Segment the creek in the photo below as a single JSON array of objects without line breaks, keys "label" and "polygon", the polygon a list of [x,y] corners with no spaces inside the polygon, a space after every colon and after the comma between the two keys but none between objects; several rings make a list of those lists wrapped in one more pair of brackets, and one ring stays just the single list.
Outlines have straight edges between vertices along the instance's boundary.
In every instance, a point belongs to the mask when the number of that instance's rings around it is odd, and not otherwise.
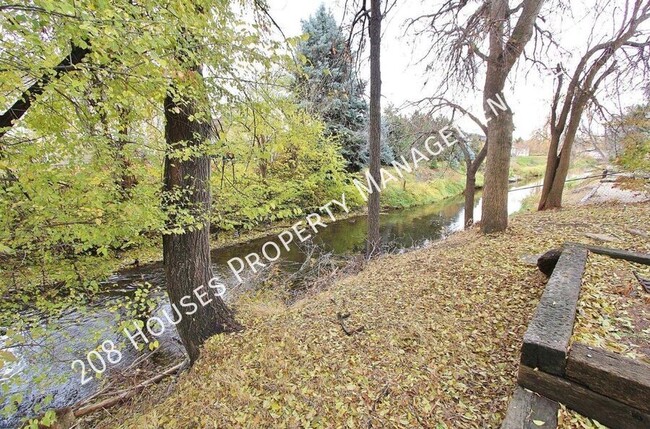
[{"label": "creek", "polygon": [[[110,365],[104,376],[117,376],[128,369],[140,355],[117,330],[116,312],[111,309],[127,296],[131,296],[145,282],[152,285],[152,297],[158,304],[157,311],[170,308],[166,295],[164,273],[161,262],[116,273],[105,281],[105,292],[82,310],[70,309],[54,321],[43,320],[39,336],[27,344],[9,350],[19,359],[0,369],[0,409],[7,405],[10,395],[21,394],[22,400],[16,411],[8,416],[0,416],[0,428],[19,428],[21,416],[31,415],[34,406],[50,395],[51,401],[47,407],[60,408],[74,404],[96,393],[103,383],[95,378],[83,386],[80,382],[80,374],[70,368],[74,360],[86,358],[87,353],[95,349],[106,339],[122,345],[122,359],[115,365]],[[458,197],[435,204],[386,212],[381,217],[381,236],[384,244],[389,244],[392,251],[402,252],[438,240],[462,229],[464,220],[463,197]],[[357,216],[330,223],[311,239],[320,251],[344,257],[363,252],[368,220],[363,216]],[[236,284],[227,263],[229,259],[258,251],[269,238],[263,237],[238,244],[212,250],[213,271],[230,287]],[[156,367],[164,368],[183,359],[183,349],[174,329],[167,329],[158,339],[161,347],[151,358]],[[306,249],[292,244],[290,251],[282,252],[282,259],[274,266],[288,273],[297,271],[306,258]],[[540,189],[518,183],[509,192],[509,214],[520,211],[524,199]],[[475,215],[480,218],[481,200],[478,193]],[[4,339],[0,335],[0,347]]]}]

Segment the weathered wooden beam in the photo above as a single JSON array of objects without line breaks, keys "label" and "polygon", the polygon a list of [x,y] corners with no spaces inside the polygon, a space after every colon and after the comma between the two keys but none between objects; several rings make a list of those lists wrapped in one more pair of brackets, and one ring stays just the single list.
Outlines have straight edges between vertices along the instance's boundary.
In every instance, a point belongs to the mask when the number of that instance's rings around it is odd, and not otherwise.
[{"label": "weathered wooden beam", "polygon": [[585,386],[591,390],[643,411],[650,413],[650,366],[598,348],[589,347],[579,343],[573,343],[569,355],[566,372],[568,378]]},{"label": "weathered wooden beam", "polygon": [[581,385],[563,378],[524,366],[520,364],[518,381],[520,385],[548,398],[564,404],[568,407],[613,429],[631,429],[650,428],[650,414],[595,392]]},{"label": "weathered wooden beam", "polygon": [[556,429],[558,422],[558,414],[559,404],[536,393],[530,391],[518,386],[515,391],[510,401],[506,415],[500,429]]},{"label": "weathered wooden beam", "polygon": [[572,334],[583,274],[587,258],[587,251],[583,246],[566,245],[552,275],[549,280],[532,319],[525,334],[521,354],[521,363],[526,366],[540,369],[551,374],[564,375],[569,344]]},{"label": "weathered wooden beam", "polygon": [[617,259],[621,259],[629,261],[646,265],[650,265],[650,254],[647,254],[638,252],[623,250],[591,245],[586,245],[571,243],[566,243],[575,246],[583,246],[591,252],[598,254],[605,255]]}]

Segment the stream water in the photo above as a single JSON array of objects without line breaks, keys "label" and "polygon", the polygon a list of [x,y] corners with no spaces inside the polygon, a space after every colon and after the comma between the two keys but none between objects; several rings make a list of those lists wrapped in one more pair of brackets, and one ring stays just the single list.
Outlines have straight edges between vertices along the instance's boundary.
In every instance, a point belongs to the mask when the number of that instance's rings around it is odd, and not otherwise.
[{"label": "stream water", "polygon": [[[98,391],[102,382],[95,379],[81,386],[79,373],[71,370],[71,363],[77,359],[82,359],[104,341],[109,339],[118,344],[126,340],[122,334],[117,335],[117,314],[110,309],[123,298],[132,294],[142,283],[147,282],[153,286],[153,296],[159,303],[158,311],[164,308],[171,314],[166,294],[163,268],[161,264],[153,264],[125,271],[112,275],[106,282],[107,292],[83,310],[71,309],[55,321],[44,321],[42,328],[45,333],[27,344],[9,350],[18,357],[18,361],[0,369],[0,410],[8,404],[11,395],[22,394],[22,401],[10,415],[0,416],[0,428],[14,428],[20,426],[20,419],[32,413],[33,407],[49,396],[49,407],[61,408],[78,402]],[[393,249],[408,249],[441,239],[462,229],[464,219],[463,198],[455,198],[436,204],[387,212],[381,216],[381,232],[383,243],[389,243]],[[330,252],[336,255],[349,255],[363,251],[367,225],[366,216],[359,216],[331,223],[312,238],[321,252]],[[261,238],[212,251],[213,271],[228,285],[236,284],[227,265],[229,259],[257,252],[269,238]],[[151,357],[156,365],[165,366],[183,359],[183,349],[174,329],[168,329],[159,337],[160,349]],[[295,270],[305,259],[305,249],[292,245],[291,250],[283,253],[278,267],[285,271]],[[509,213],[520,211],[524,199],[539,190],[528,185],[518,185],[509,192]],[[119,363],[110,367],[104,375],[115,376],[129,367],[140,354],[129,344],[120,348],[123,356]],[[481,198],[478,193],[476,215],[480,217]],[[0,335],[0,347],[3,339]]]}]

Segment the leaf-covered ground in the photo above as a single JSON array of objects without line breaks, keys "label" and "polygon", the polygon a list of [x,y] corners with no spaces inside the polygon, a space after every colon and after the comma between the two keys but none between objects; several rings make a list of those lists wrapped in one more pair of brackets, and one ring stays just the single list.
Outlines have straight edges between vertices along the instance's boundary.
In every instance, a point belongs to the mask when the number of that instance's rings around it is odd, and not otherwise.
[{"label": "leaf-covered ground", "polygon": [[[636,272],[643,278],[650,279],[650,267],[621,260],[617,260],[602,255],[590,254],[583,280],[580,299],[578,303],[578,312],[572,340],[598,347],[650,364],[650,294],[645,292],[632,272]],[[563,409],[561,415],[564,427],[581,429],[602,428],[598,423],[585,418],[574,412]],[[618,243],[608,243],[608,247],[619,247]]]},{"label": "leaf-covered ground", "polygon": [[[646,230],[650,224],[649,205],[608,205],[586,206],[550,212],[516,215],[507,233],[483,237],[474,230],[456,235],[444,242],[408,254],[382,257],[368,265],[364,271],[287,308],[267,292],[243,297],[238,306],[238,316],[248,329],[240,334],[213,338],[190,373],[181,377],[172,394],[160,403],[154,404],[162,389],[143,403],[127,406],[105,418],[99,427],[162,428],[296,428],[300,427],[333,428],[498,428],[515,385],[522,336],[544,288],[545,278],[522,258],[560,246],[566,241],[592,243],[584,234],[607,231],[620,239],[620,247],[650,252],[648,240],[626,231],[631,228]],[[582,427],[580,423],[573,424],[566,415],[564,427]],[[340,323],[349,331],[358,331],[348,337]]]},{"label": "leaf-covered ground", "polygon": [[606,256],[590,254],[584,276],[573,340],[612,351],[643,362],[650,364],[650,294],[645,291],[633,273],[635,272],[643,278],[650,279],[650,266],[610,258]]}]

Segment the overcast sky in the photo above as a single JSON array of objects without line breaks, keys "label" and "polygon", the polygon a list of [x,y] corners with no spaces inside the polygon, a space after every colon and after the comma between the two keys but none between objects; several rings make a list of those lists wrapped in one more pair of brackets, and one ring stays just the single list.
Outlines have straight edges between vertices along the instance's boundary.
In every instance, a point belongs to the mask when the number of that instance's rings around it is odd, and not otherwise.
[{"label": "overcast sky", "polygon": [[[403,25],[406,19],[427,11],[430,0],[400,0],[383,23],[382,56],[382,106],[384,107],[390,102],[397,106],[433,95],[439,80],[434,76],[426,76],[424,65],[417,64],[419,58],[413,51],[411,38],[403,35]],[[554,87],[552,75],[545,76],[535,72],[526,75],[523,71],[512,70],[513,88],[508,88],[505,95],[515,114],[515,137],[527,138],[546,124],[549,114],[549,107]],[[333,13],[339,23],[343,15],[344,0],[270,0],[271,14],[288,37],[301,35],[301,21],[313,14],[321,4],[325,4]],[[593,25],[592,19],[580,24],[580,17],[576,17],[579,24],[565,29],[561,35],[563,44],[576,52],[581,52],[579,44],[584,45],[584,34],[588,34]],[[447,97],[464,106],[469,106],[474,114],[482,117],[480,93],[470,98],[447,93]],[[466,119],[459,119],[459,125],[472,131],[479,131],[472,122]],[[641,94],[628,94],[626,98],[627,104],[642,102]],[[587,11],[595,0],[578,0],[574,3],[581,3]],[[427,40],[421,40],[415,47],[421,51],[426,48]],[[368,67],[363,67],[362,78],[368,80]],[[581,8],[575,7],[579,14]]]}]

